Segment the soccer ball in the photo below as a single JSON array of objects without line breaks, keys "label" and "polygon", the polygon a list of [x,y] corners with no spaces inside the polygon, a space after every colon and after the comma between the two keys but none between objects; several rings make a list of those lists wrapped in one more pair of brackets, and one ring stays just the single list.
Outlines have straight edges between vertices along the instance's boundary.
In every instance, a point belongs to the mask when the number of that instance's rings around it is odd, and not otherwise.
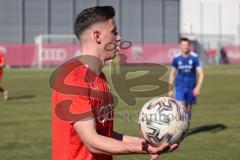
[{"label": "soccer ball", "polygon": [[140,112],[138,122],[141,135],[145,138],[147,142],[153,146],[158,146],[162,144],[163,142],[167,142],[170,144],[176,143],[180,143],[184,138],[189,128],[190,120],[189,114],[185,107],[175,99],[167,97],[159,97],[152,99],[146,103],[145,103]]}]

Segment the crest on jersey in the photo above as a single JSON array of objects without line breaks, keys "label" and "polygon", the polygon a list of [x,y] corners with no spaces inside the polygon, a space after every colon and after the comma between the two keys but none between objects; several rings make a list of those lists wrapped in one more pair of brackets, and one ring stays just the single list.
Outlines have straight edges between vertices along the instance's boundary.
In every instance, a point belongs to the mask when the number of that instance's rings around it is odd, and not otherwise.
[{"label": "crest on jersey", "polygon": [[178,61],[178,65],[182,65],[182,61]]},{"label": "crest on jersey", "polygon": [[188,63],[191,65],[192,65],[193,61],[190,59]]}]

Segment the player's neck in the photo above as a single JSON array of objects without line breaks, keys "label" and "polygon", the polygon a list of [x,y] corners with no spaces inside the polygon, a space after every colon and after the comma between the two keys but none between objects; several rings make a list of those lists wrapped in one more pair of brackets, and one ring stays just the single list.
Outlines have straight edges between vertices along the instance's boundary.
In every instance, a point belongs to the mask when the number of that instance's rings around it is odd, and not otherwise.
[{"label": "player's neck", "polygon": [[187,57],[186,58],[190,55],[190,51],[186,52],[184,52],[182,53],[183,57]]},{"label": "player's neck", "polygon": [[82,53],[79,59],[81,63],[88,66],[89,68],[89,69],[98,74],[102,72],[102,67],[103,69],[104,64],[100,58],[99,58],[94,54]]}]

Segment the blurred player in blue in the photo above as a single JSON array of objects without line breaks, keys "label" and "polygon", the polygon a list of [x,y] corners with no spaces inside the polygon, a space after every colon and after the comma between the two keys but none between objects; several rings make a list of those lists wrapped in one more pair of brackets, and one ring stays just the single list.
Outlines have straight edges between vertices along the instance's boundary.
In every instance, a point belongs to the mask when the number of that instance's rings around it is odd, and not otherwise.
[{"label": "blurred player in blue", "polygon": [[181,50],[181,52],[175,55],[172,62],[172,66],[169,77],[169,85],[174,86],[173,90],[172,90],[168,93],[169,97],[173,97],[184,104],[190,113],[192,105],[196,104],[196,96],[198,96],[200,92],[202,84],[204,77],[203,69],[200,62],[198,55],[190,50],[191,45],[189,39],[185,38],[181,38],[179,42],[179,46]]}]

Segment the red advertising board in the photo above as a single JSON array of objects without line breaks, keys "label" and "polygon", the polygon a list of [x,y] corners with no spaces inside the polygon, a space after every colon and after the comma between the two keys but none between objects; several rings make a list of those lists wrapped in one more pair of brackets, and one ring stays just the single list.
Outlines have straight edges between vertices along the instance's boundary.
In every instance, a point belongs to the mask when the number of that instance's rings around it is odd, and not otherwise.
[{"label": "red advertising board", "polygon": [[[17,66],[21,67],[22,66],[38,66],[40,62],[42,66],[55,66],[59,65],[76,56],[80,56],[80,46],[76,44],[49,44],[45,45],[39,50],[39,47],[34,44],[0,44],[0,50],[5,53],[6,65],[10,67]],[[122,63],[149,63],[166,64],[170,64],[172,59],[173,55],[179,52],[178,45],[176,44],[146,44],[142,45],[134,45],[130,48],[126,50],[123,50],[120,52],[126,56],[126,61],[122,61]],[[229,62],[230,63],[240,63],[240,46],[224,46]],[[39,57],[39,51],[41,52]]]},{"label": "red advertising board", "polygon": [[225,49],[226,53],[229,63],[234,64],[240,63],[240,46],[224,46],[223,48]]}]

